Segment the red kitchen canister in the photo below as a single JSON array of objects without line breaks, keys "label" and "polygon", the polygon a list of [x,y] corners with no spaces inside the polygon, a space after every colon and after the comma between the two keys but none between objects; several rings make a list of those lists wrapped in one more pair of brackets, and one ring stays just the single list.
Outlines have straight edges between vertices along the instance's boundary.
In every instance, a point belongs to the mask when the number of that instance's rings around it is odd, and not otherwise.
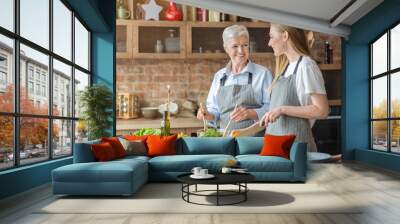
[{"label": "red kitchen canister", "polygon": [[168,8],[167,8],[165,16],[165,20],[172,21],[178,21],[182,20],[182,12],[177,8],[176,4],[172,1],[170,1],[169,4]]}]

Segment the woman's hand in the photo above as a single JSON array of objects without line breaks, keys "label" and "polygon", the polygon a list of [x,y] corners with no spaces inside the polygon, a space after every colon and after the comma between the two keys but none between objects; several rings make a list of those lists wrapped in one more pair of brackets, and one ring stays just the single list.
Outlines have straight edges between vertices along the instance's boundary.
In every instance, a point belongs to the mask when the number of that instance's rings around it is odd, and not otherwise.
[{"label": "woman's hand", "polygon": [[236,122],[238,122],[244,120],[250,119],[257,120],[258,116],[255,110],[253,109],[247,109],[243,107],[237,106],[239,107],[236,107],[232,113],[231,112],[230,118]]},{"label": "woman's hand", "polygon": [[208,112],[206,108],[200,107],[197,114],[197,119],[201,120],[205,119],[206,120],[213,120],[214,118],[214,116],[210,113]]},{"label": "woman's hand", "polygon": [[261,120],[260,125],[262,126],[266,126],[269,124],[267,123],[272,123],[276,121],[280,116],[284,115],[283,108],[284,107],[277,107],[273,109],[264,114],[264,115]]}]

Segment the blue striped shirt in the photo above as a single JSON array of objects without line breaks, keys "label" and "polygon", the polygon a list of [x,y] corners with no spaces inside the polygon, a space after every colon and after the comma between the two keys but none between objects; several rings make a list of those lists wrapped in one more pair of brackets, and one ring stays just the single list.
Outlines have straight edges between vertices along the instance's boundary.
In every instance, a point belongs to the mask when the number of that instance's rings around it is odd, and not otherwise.
[{"label": "blue striped shirt", "polygon": [[215,119],[211,124],[215,126],[220,117],[220,110],[218,106],[217,97],[218,91],[220,87],[220,80],[226,73],[227,77],[225,82],[225,86],[234,85],[244,85],[248,84],[248,75],[250,72],[253,74],[252,81],[252,85],[257,103],[262,107],[254,109],[257,113],[259,119],[269,110],[269,106],[270,100],[269,95],[267,90],[272,81],[273,77],[270,71],[266,68],[258,64],[253,63],[249,61],[239,74],[232,74],[230,67],[231,67],[230,63],[225,67],[221,69],[215,74],[207,99],[207,109],[210,113],[214,115]]}]

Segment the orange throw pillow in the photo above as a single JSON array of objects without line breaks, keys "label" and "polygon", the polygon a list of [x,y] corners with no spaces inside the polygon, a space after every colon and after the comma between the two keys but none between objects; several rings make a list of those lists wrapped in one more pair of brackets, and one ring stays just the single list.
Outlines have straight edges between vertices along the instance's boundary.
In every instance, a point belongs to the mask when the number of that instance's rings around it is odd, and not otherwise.
[{"label": "orange throw pillow", "polygon": [[176,153],[176,145],[177,135],[167,136],[166,136],[151,135],[147,137],[148,155],[152,157],[156,156],[167,155],[175,155]]},{"label": "orange throw pillow", "polygon": [[115,154],[117,157],[118,158],[124,157],[126,156],[126,152],[122,145],[117,137],[103,137],[101,140],[101,142],[106,142],[110,143],[110,144],[114,150]]},{"label": "orange throw pillow", "polygon": [[104,143],[94,144],[91,145],[91,149],[97,161],[101,161],[99,162],[105,161],[109,161],[117,158],[117,155],[116,157],[115,152],[111,144],[107,142],[102,142]]},{"label": "orange throw pillow", "polygon": [[283,157],[287,159],[290,159],[290,150],[293,143],[296,137],[295,135],[279,136],[272,135],[266,134],[264,137],[264,142],[263,147],[260,153],[260,155],[265,156],[278,156]]}]

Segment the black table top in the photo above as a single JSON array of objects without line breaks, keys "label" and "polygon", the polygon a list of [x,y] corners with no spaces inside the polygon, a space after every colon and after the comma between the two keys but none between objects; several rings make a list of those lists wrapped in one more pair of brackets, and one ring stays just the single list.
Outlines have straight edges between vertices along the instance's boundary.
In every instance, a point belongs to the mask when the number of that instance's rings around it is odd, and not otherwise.
[{"label": "black table top", "polygon": [[183,183],[190,184],[227,184],[246,183],[251,182],[255,180],[254,176],[248,173],[229,173],[225,174],[219,173],[214,173],[212,174],[216,177],[209,179],[194,179],[189,176],[193,173],[188,173],[186,174],[178,175],[177,180]]}]

